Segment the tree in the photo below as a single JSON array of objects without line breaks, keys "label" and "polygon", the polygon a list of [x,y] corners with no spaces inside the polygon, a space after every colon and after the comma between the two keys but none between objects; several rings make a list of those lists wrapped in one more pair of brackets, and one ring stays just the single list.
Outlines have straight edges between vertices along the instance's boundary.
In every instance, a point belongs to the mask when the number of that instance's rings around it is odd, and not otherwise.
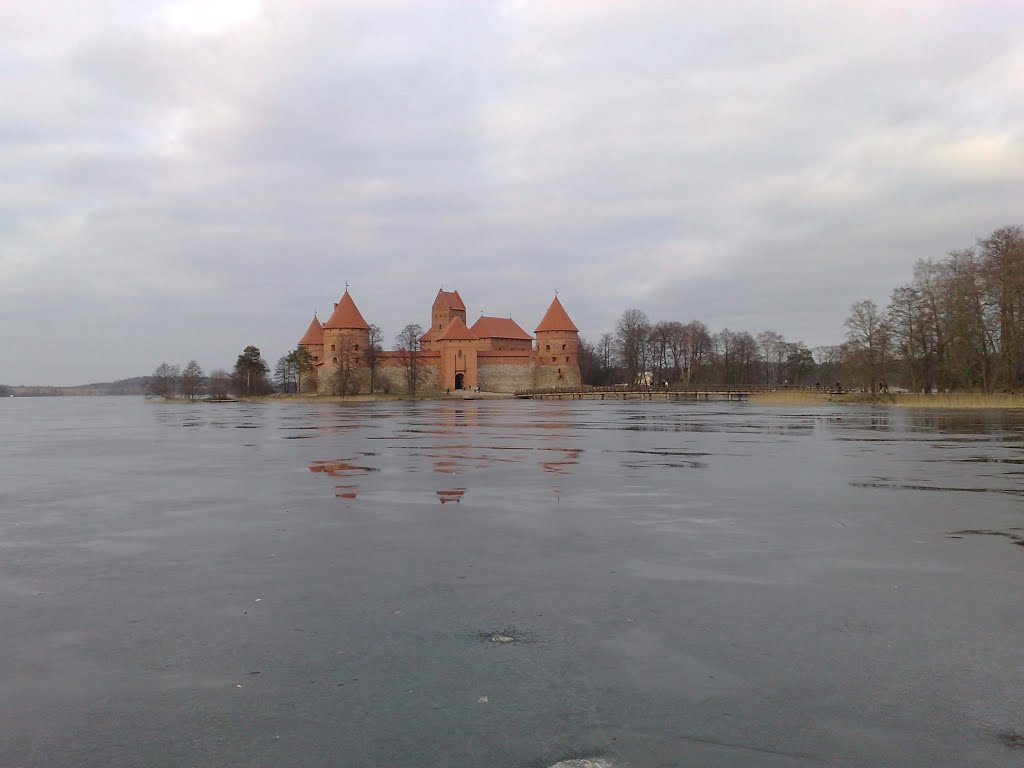
[{"label": "tree", "polygon": [[636,308],[626,310],[617,322],[615,340],[618,353],[623,366],[626,382],[632,385],[640,384],[648,370],[650,323],[647,314]]},{"label": "tree", "polygon": [[687,387],[700,382],[708,377],[711,372],[706,370],[713,351],[712,337],[706,326],[695,319],[681,328],[679,357],[682,361],[683,379]]},{"label": "tree", "polygon": [[210,399],[221,400],[227,398],[231,387],[231,379],[227,371],[220,369],[215,369],[211,371],[207,381],[207,394]]},{"label": "tree", "polygon": [[200,392],[204,380],[204,373],[196,360],[190,360],[181,373],[180,382],[180,389],[183,395],[193,400]]},{"label": "tree", "polygon": [[801,385],[816,372],[816,367],[812,352],[803,342],[787,343],[787,352],[784,370],[785,379],[791,385]]},{"label": "tree", "polygon": [[313,357],[305,346],[299,345],[290,355],[295,368],[295,380],[297,392],[302,392],[304,384],[312,381],[316,370],[315,362]]},{"label": "tree", "polygon": [[581,338],[578,345],[578,357],[582,383],[590,386],[599,385],[601,372],[600,365],[600,359],[597,348],[593,343]]},{"label": "tree", "polygon": [[328,381],[328,386],[331,393],[337,395],[346,395],[358,392],[360,387],[361,371],[357,366],[355,361],[357,354],[352,336],[345,334],[338,336],[336,365]]},{"label": "tree", "polygon": [[757,339],[764,361],[765,386],[769,388],[780,385],[782,365],[786,358],[787,352],[785,339],[780,333],[770,330],[759,333]]},{"label": "tree", "polygon": [[180,371],[178,366],[162,362],[154,371],[147,384],[147,396],[169,399],[174,398],[178,390]]},{"label": "tree", "polygon": [[606,386],[611,385],[615,379],[614,372],[616,367],[615,354],[615,345],[613,336],[609,333],[603,333],[600,337],[598,343],[597,352],[599,359],[599,384]]},{"label": "tree", "polygon": [[873,392],[878,391],[879,386],[887,386],[886,377],[891,335],[889,327],[875,303],[870,300],[864,300],[851,305],[850,314],[846,320],[848,342],[864,389]]},{"label": "tree", "polygon": [[267,380],[268,364],[262,359],[260,349],[251,345],[246,347],[237,359],[232,376],[233,389],[236,393],[243,396],[248,396],[266,394],[272,390],[271,383]]},{"label": "tree", "polygon": [[274,382],[280,392],[287,393],[291,393],[297,391],[297,369],[294,350],[279,358],[275,367],[274,378]]},{"label": "tree", "polygon": [[422,370],[419,359],[420,343],[420,337],[424,334],[421,326],[417,324],[407,324],[395,338],[395,350],[401,352],[407,389],[410,395],[415,398],[418,386],[422,379]]},{"label": "tree", "polygon": [[1018,226],[1002,227],[977,243],[981,251],[979,267],[985,290],[998,320],[998,375],[1000,383],[1006,388],[1016,388],[1024,384],[1024,227]]},{"label": "tree", "polygon": [[372,394],[377,388],[377,372],[379,353],[383,350],[382,341],[383,343],[382,331],[377,325],[371,324],[369,328],[369,343],[365,355],[369,376],[369,390]]}]

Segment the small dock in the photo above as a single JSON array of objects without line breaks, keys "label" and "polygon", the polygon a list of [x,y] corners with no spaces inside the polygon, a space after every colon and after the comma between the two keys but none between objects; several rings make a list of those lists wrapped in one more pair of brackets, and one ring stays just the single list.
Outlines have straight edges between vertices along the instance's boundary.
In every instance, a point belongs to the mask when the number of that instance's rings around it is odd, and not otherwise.
[{"label": "small dock", "polygon": [[583,386],[572,388],[552,388],[520,390],[515,393],[515,398],[520,399],[547,400],[619,400],[707,401],[747,401],[754,390],[746,389],[693,389],[668,387],[622,386],[599,387]]}]

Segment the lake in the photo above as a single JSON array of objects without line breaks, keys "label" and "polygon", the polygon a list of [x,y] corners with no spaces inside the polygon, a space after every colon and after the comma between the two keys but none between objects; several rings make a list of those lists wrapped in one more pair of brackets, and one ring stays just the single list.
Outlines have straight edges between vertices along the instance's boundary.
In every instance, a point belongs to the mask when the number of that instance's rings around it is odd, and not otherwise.
[{"label": "lake", "polygon": [[0,762],[5,766],[543,766],[585,756],[607,766],[1024,766],[1024,666],[1024,413],[906,410],[850,406],[776,408],[744,403],[453,401],[338,404],[160,404],[128,397],[0,400]]}]

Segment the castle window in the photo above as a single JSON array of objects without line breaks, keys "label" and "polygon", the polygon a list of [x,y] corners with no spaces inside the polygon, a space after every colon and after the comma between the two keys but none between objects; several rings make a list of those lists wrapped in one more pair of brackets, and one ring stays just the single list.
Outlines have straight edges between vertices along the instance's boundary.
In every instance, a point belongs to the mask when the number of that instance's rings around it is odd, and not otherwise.
[{"label": "castle window", "polygon": [[556,361],[556,357],[554,356],[552,356],[552,363],[555,363]]},{"label": "castle window", "polygon": [[564,344],[563,343],[562,348],[563,351],[566,350],[566,344]]},{"label": "castle window", "polygon": [[334,352],[336,351],[336,347],[333,343],[331,346],[331,351]]},{"label": "castle window", "polygon": [[545,348],[547,350],[545,351],[550,351],[550,344],[547,344]]},{"label": "castle window", "polygon": [[[357,343],[354,346],[354,348],[357,352],[359,349],[359,344]],[[563,349],[565,348],[563,344]]]},{"label": "castle window", "polygon": [[568,363],[570,360],[569,356],[566,356],[566,362]]},{"label": "castle window", "polygon": [[359,361],[359,357],[357,355],[354,359],[354,364],[358,365]]},{"label": "castle window", "polygon": [[460,348],[457,353],[457,357],[461,358],[462,356],[462,351]]},{"label": "castle window", "polygon": [[333,360],[334,363],[337,363],[338,361],[337,357],[334,357]]}]

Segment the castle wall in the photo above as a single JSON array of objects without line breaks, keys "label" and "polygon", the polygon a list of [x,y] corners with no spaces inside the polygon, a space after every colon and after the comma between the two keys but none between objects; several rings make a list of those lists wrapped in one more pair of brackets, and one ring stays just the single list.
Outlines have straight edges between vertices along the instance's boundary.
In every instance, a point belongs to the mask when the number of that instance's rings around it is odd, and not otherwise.
[{"label": "castle wall", "polygon": [[[378,358],[376,376],[379,389],[402,394],[408,393],[408,383],[406,367],[406,353],[398,351],[380,352]],[[436,391],[441,389],[440,368],[440,354],[435,351],[429,352],[420,351],[418,355],[418,365],[420,369],[420,379],[418,385],[418,391]]]},{"label": "castle wall", "polygon": [[576,387],[581,384],[581,377],[579,365],[536,365],[535,382],[532,386],[539,388],[557,388]]},{"label": "castle wall", "polygon": [[531,360],[524,361],[520,358],[513,363],[506,363],[480,360],[478,367],[479,390],[487,392],[494,392],[513,393],[518,390],[533,388],[535,366]]}]

